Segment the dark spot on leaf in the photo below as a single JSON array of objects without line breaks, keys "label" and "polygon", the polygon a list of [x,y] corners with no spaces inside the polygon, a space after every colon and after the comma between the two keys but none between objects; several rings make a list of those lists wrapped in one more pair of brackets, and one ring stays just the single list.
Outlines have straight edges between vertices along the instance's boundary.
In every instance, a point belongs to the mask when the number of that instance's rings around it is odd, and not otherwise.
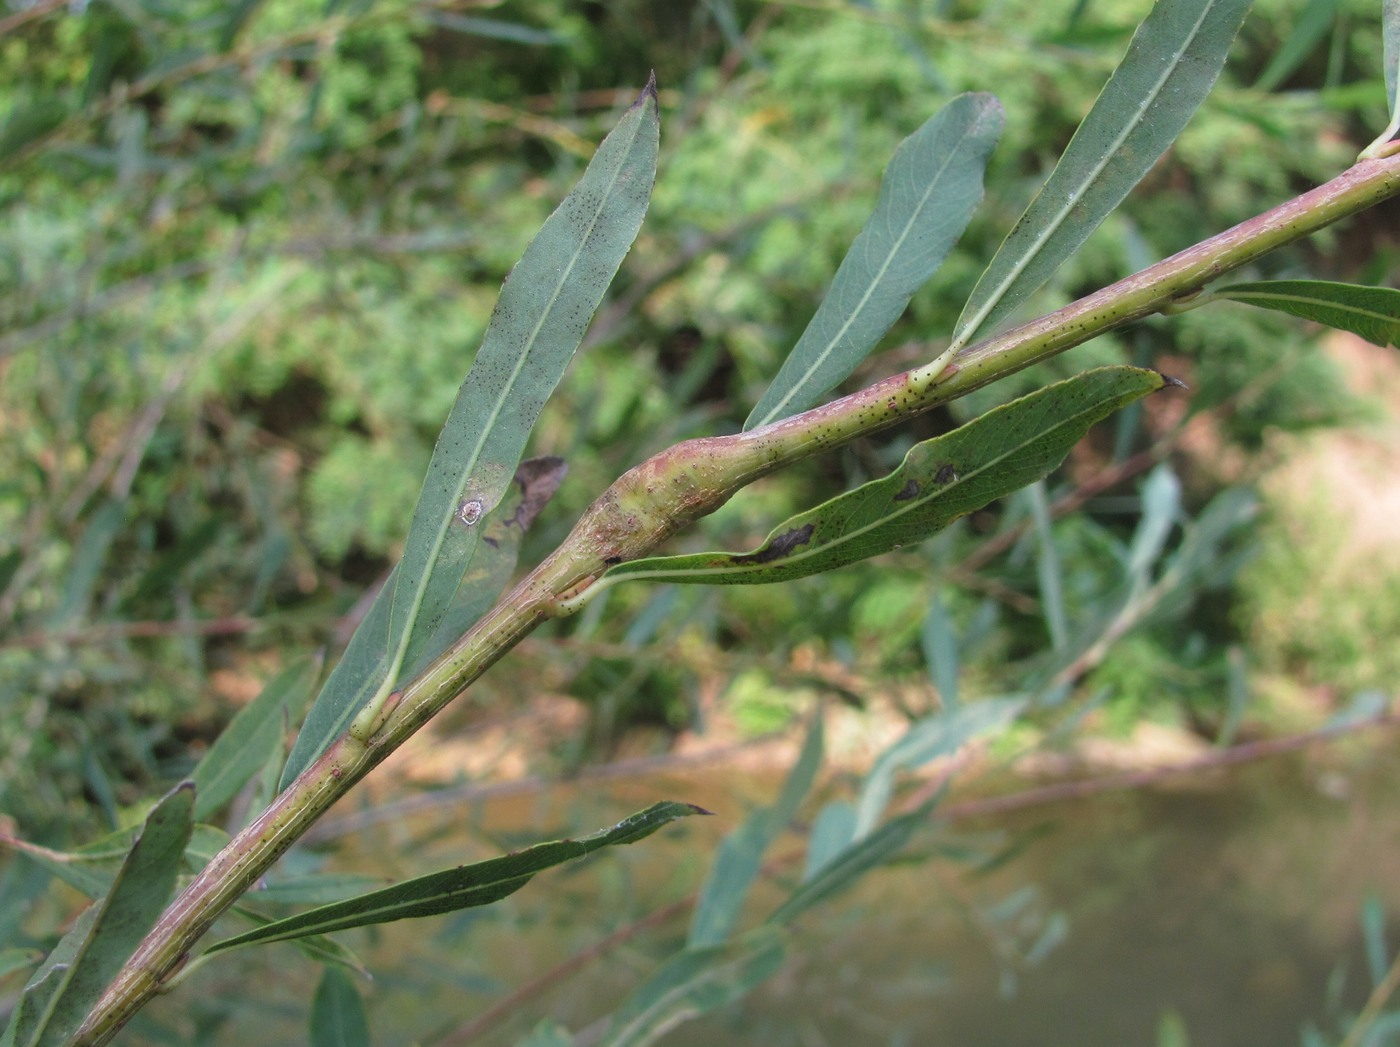
[{"label": "dark spot on leaf", "polygon": [[797,548],[808,543],[816,526],[810,522],[801,528],[794,528],[774,538],[763,548],[753,554],[735,557],[735,563],[746,563],[765,564],[789,555]]},{"label": "dark spot on leaf", "polygon": [[935,475],[935,482],[941,485],[945,485],[958,479],[958,475],[954,466],[950,463],[945,463],[940,466]]},{"label": "dark spot on leaf", "polygon": [[918,496],[920,490],[920,486],[917,481],[910,479],[904,486],[895,496],[893,500],[897,502],[910,500]]}]

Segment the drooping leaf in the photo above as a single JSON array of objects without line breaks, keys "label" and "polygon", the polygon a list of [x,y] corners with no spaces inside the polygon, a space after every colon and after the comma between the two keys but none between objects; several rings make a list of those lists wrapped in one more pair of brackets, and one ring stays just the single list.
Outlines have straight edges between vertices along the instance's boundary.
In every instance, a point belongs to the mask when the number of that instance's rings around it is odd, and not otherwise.
[{"label": "drooping leaf", "polygon": [[1003,319],[1044,283],[1118,205],[1172,143],[1208,93],[1220,71],[1232,41],[1250,4],[1250,0],[1159,0],[1135,34],[1127,52],[1072,139],[1044,186],[1008,235],[974,289],[956,325],[951,349],[958,349]]},{"label": "drooping leaf", "polygon": [[[481,545],[435,632],[425,638],[408,675],[413,676],[458,638],[490,607],[514,571],[523,534],[557,488],[567,468],[560,459],[548,457],[523,461],[516,471],[515,480],[499,504],[481,523]],[[279,784],[284,789],[340,732],[381,686],[388,671],[390,614],[397,580],[397,566],[388,578],[321,691],[296,740]]]},{"label": "drooping leaf", "polygon": [[1312,280],[1285,280],[1234,284],[1212,291],[1211,298],[1234,301],[1282,312],[1355,334],[1378,346],[1400,346],[1400,289]]},{"label": "drooping leaf", "polygon": [[17,1007],[11,1026],[14,1047],[56,1047],[72,1037],[105,987],[154,924],[172,893],[193,825],[194,787],[187,781],[165,796],[149,814],[142,830],[106,895],[85,914],[85,933],[73,940],[66,936],[23,993],[34,1001]]},{"label": "drooping leaf", "polygon": [[1000,103],[990,94],[967,94],[957,98],[901,144],[887,167],[874,211],[851,246],[817,312],[743,427],[752,429],[810,408],[855,369],[905,310],[913,294],[932,276],[969,222],[983,195],[983,173],[1004,121]]},{"label": "drooping leaf", "polygon": [[606,1047],[643,1047],[656,1042],[676,1025],[734,1003],[781,969],[785,955],[785,935],[777,927],[760,927],[728,943],[700,948],[688,948],[672,956],[622,1006],[601,1042]]},{"label": "drooping leaf", "polygon": [[371,1042],[367,1016],[363,1002],[350,977],[339,966],[326,966],[312,1000],[309,1028],[309,1042],[312,1047],[369,1047]]},{"label": "drooping leaf", "polygon": [[535,874],[547,868],[580,858],[601,848],[636,842],[677,818],[708,813],[691,804],[669,802],[657,804],[599,832],[577,840],[564,840],[541,844],[501,857],[437,872],[341,902],[323,906],[222,941],[210,948],[209,954],[248,944],[294,939],[311,934],[325,934],[352,928],[445,913],[494,902],[523,887]]},{"label": "drooping leaf", "polygon": [[996,409],[953,432],[915,446],[896,471],[780,524],[757,550],[742,554],[722,552],[642,559],[615,566],[603,575],[594,588],[632,579],[701,584],[756,584],[783,581],[823,572],[926,539],[959,518],[1050,473],[1092,425],[1120,407],[1164,386],[1166,380],[1155,372],[1127,367],[1110,367],[1087,372],[1045,388]]},{"label": "drooping leaf", "polygon": [[213,743],[192,774],[196,790],[195,821],[205,821],[229,802],[274,753],[282,751],[287,725],[287,709],[300,708],[320,669],[320,658],[305,658],[293,663],[270,680],[259,695],[236,715]]},{"label": "drooping leaf", "polygon": [[689,947],[715,946],[729,937],[760,868],[763,855],[776,837],[788,824],[813,783],[820,765],[824,746],[822,720],[819,715],[814,717],[801,754],[789,775],[777,802],[773,806],[756,811],[723,840],[699,893],[687,943]]},{"label": "drooping leaf", "polygon": [[448,618],[458,618],[485,521],[506,493],[541,409],[561,378],[605,292],[640,228],[654,182],[659,135],[659,113],[653,80],[601,145],[577,186],[547,220],[507,279],[480,347],[437,442],[412,519],[402,559],[394,571],[392,594],[382,596],[362,625],[369,635],[355,661],[383,652],[368,675],[333,673],[294,745],[282,782],[283,788],[311,763],[369,702],[384,695],[441,640],[440,629]]}]

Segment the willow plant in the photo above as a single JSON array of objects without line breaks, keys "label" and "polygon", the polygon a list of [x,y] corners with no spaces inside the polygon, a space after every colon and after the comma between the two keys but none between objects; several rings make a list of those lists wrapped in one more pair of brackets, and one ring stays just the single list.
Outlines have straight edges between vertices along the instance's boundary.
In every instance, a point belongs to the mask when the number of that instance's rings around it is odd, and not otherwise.
[{"label": "willow plant", "polygon": [[[1216,285],[1225,274],[1400,192],[1395,120],[1354,165],[1329,182],[1048,315],[1005,326],[1167,150],[1211,88],[1249,5],[1247,0],[1159,0],[1053,171],[978,281],[944,350],[925,364],[834,400],[826,399],[872,351],[957,241],[983,197],[983,174],[1003,123],[998,100],[980,92],[956,98],[901,144],[887,168],[873,213],[854,242],[810,324],[740,432],[685,441],[634,467],[599,495],[561,545],[499,599],[515,570],[521,536],[557,487],[564,465],[555,458],[522,461],[529,436],[640,228],[655,179],[660,120],[654,81],[643,90],[512,271],[432,457],[399,563],[322,689],[284,761],[283,721],[290,697],[315,674],[309,663],[288,669],[230,724],[192,776],[159,801],[141,827],[65,857],[28,847],[29,853],[96,899],[28,981],[1,1042],[6,1047],[102,1044],[190,970],[238,947],[290,939],[332,970],[351,961],[330,932],[490,903],[520,888],[538,871],[602,848],[634,841],[699,808],[662,802],[588,838],[555,841],[272,921],[244,898],[256,881],[335,802],[543,621],[574,613],[614,585],[639,583],[762,584],[809,576],[925,539],[967,514],[1048,475],[1098,420],[1177,381],[1147,368],[1104,366],[1042,388],[912,449],[895,471],[780,523],[755,550],[656,556],[661,545],[763,475],[897,425],[1023,368],[1148,315],[1231,302],[1291,313],[1391,345],[1400,337],[1400,290],[1303,280]],[[773,969],[782,926],[899,846],[910,825],[887,816],[892,766],[938,753],[1010,720],[1021,705],[1005,701],[972,704],[911,732],[904,749],[869,779],[859,805],[819,821],[801,886],[740,946],[730,932],[758,860],[703,896],[688,948],[645,995],[614,1016],[607,1043],[649,1043],[707,985],[749,986]],[[231,839],[205,823],[268,764],[282,765],[275,799]],[[1400,7],[1385,2],[1386,90],[1396,115]],[[790,814],[814,769],[811,747],[759,838]],[[207,930],[228,913],[250,928],[197,951]],[[121,857],[105,874],[98,859]]]}]

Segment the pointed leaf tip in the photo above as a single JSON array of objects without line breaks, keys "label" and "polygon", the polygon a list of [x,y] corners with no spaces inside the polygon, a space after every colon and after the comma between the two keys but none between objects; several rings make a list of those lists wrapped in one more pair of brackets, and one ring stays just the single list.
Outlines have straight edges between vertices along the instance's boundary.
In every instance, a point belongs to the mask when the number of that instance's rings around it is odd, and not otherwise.
[{"label": "pointed leaf tip", "polygon": [[657,100],[657,92],[656,77],[654,69],[650,71],[648,81],[633,106],[641,105],[649,98],[653,100]]},{"label": "pointed leaf tip", "polygon": [[1161,372],[1157,372],[1164,382],[1164,388],[1169,387],[1174,387],[1189,391],[1189,387],[1186,382]]}]

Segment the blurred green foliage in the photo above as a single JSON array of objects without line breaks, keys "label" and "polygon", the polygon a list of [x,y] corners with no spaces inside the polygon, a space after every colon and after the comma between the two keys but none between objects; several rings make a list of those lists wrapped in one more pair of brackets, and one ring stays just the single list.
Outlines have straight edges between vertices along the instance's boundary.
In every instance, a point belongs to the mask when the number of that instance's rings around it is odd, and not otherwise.
[{"label": "blurred green foliage", "polygon": [[[567,456],[572,473],[524,554],[550,548],[593,495],[641,456],[688,436],[736,429],[804,325],[873,200],[883,164],[897,143],[956,92],[994,90],[1009,118],[988,178],[988,205],[857,383],[931,357],[986,260],[1057,157],[1145,9],[1138,0],[797,4],[716,0],[704,4],[520,2],[507,7],[437,0],[92,3],[0,7],[0,498],[0,809],[19,812],[32,838],[63,837],[95,806],[107,820],[191,763],[191,745],[213,736],[240,684],[310,648],[344,642],[340,620],[392,562],[429,453],[508,269],[619,111],[656,68],[664,113],[662,166],[650,217],[578,364],[537,431],[537,450]],[[870,679],[926,679],[921,634],[931,595],[942,583],[968,679],[989,690],[1023,674],[1046,646],[1035,541],[1015,500],[919,550],[780,589],[678,595],[656,619],[646,593],[611,596],[609,611],[558,628],[580,649],[626,641],[626,657],[601,654],[562,673],[565,686],[602,709],[598,745],[631,716],[679,727],[696,705],[696,683],[653,638],[685,634],[782,687],[794,647],[807,643]],[[1034,303],[1048,309],[1210,234],[1338,171],[1383,123],[1377,4],[1346,0],[1327,34],[1267,93],[1253,86],[1282,47],[1301,2],[1260,0],[1217,90],[1163,163]],[[1266,431],[1333,424],[1354,408],[1298,324],[1230,309],[1148,322],[956,404],[959,418],[1094,361],[1158,361],[1190,372],[1193,411],[1216,411],[1220,440],[1252,451]],[[718,514],[697,544],[748,547],[780,515],[884,471],[944,416],[766,482]],[[1130,486],[1055,528],[1071,612],[1089,614],[1117,580],[1138,500]],[[1198,592],[1153,620],[1104,679],[1124,690],[1195,649],[1210,672],[1182,688],[1209,693],[1221,677],[1229,615],[1200,613]],[[1346,276],[1336,258],[1386,264],[1374,227],[1337,231],[1262,262],[1262,274]],[[1124,462],[1171,426],[1134,412],[1090,463]],[[765,702],[751,697],[742,719],[755,731],[777,722]],[[1002,539],[1007,553],[975,574],[958,565]],[[1188,479],[1186,514],[1206,503],[1218,481]]]}]

